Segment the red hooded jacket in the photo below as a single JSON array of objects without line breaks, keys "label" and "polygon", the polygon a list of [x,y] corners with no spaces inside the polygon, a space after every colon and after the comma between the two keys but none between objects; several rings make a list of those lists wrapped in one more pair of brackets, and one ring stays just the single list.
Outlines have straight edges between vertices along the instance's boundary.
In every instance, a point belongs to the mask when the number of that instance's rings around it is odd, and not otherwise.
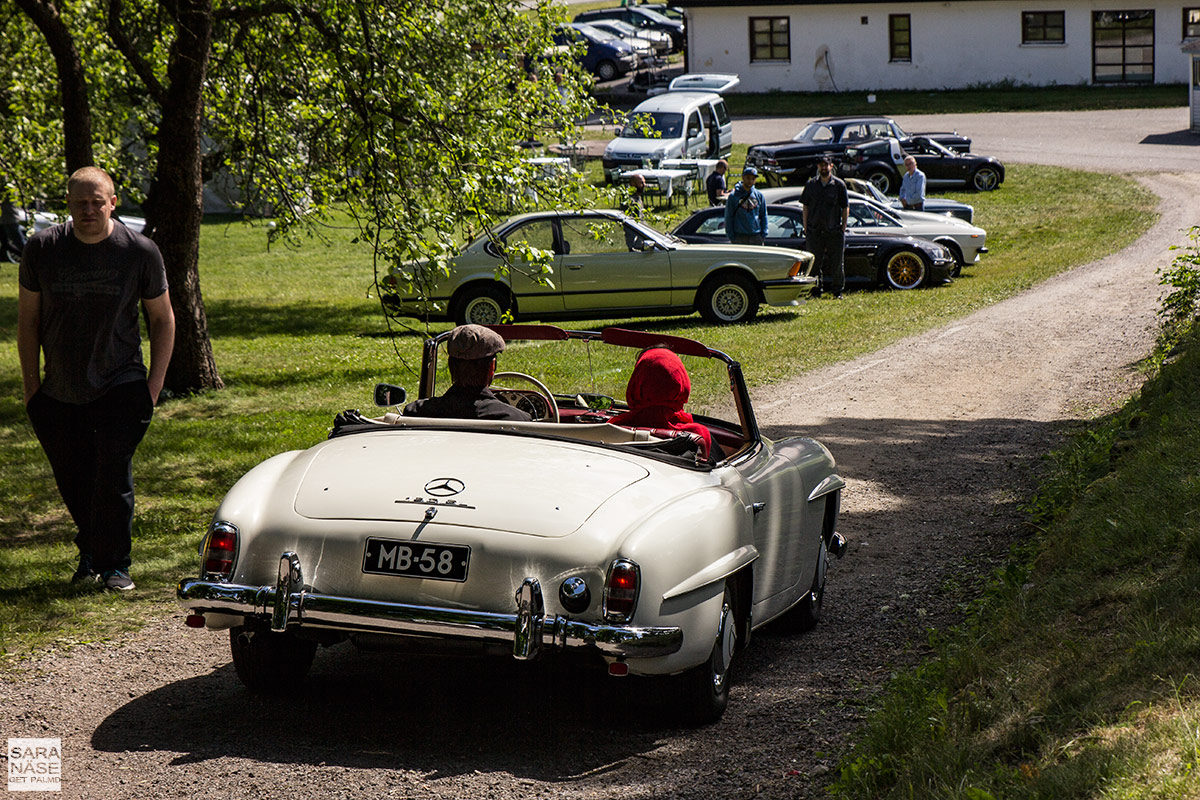
[{"label": "red hooded jacket", "polygon": [[630,410],[617,415],[609,420],[610,423],[629,427],[683,430],[699,435],[703,441],[701,456],[707,458],[711,448],[711,434],[707,427],[693,421],[693,417],[682,409],[690,396],[691,382],[685,367],[679,357],[673,352],[664,348],[646,350],[639,358],[627,386],[626,397]]}]

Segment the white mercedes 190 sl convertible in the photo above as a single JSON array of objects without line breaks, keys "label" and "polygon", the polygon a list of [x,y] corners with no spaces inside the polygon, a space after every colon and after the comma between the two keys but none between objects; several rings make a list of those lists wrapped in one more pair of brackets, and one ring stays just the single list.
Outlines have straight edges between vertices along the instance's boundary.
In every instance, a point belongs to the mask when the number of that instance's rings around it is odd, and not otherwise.
[{"label": "white mercedes 190 sl convertible", "polygon": [[[612,675],[673,676],[681,712],[697,723],[719,719],[728,701],[728,668],[755,628],[781,617],[800,631],[814,626],[820,615],[829,557],[842,555],[846,544],[836,529],[843,481],[827,448],[810,438],[765,439],[758,428],[740,365],[729,356],[686,338],[620,329],[570,331],[547,325],[496,325],[507,344],[500,368],[492,387],[498,397],[532,414],[531,422],[417,418],[392,410],[371,419],[350,411],[339,415],[329,439],[303,451],[284,452],[259,464],[238,481],[220,504],[202,544],[200,576],[181,581],[176,592],[192,628],[229,629],[233,661],[240,679],[253,691],[278,691],[302,681],[318,647],[348,640],[365,648],[507,655],[521,660],[571,651]],[[676,352],[691,376],[690,429],[630,427],[608,421],[627,407],[618,400],[637,358],[649,347]],[[446,332],[425,342],[418,394],[425,399],[447,378],[438,363]],[[403,402],[404,390],[381,383],[375,401],[384,408]]]}]

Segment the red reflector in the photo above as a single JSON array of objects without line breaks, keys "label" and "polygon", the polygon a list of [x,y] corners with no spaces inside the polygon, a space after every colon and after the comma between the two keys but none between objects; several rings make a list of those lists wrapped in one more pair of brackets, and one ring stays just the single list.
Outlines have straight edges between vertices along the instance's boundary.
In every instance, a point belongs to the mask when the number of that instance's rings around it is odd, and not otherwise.
[{"label": "red reflector", "polygon": [[192,614],[185,618],[185,625],[191,628],[201,628],[205,627],[205,619],[203,615],[199,614]]},{"label": "red reflector", "polygon": [[608,673],[611,675],[620,677],[627,676],[629,671],[628,664],[623,662],[613,662],[608,665]]}]

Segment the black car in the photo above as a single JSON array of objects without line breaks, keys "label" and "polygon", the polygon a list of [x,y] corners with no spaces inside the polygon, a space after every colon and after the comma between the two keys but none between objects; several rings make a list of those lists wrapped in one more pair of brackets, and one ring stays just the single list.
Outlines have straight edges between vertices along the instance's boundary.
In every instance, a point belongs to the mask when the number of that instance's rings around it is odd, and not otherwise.
[{"label": "black car", "polygon": [[648,28],[666,33],[672,38],[672,52],[677,52],[684,48],[684,25],[681,21],[673,20],[654,10],[636,6],[620,6],[583,12],[574,17],[573,22],[582,23],[603,19],[612,19],[624,21],[638,28]]},{"label": "black car", "polygon": [[1005,176],[1004,165],[995,158],[976,154],[955,152],[926,136],[914,136],[906,145],[894,138],[883,138],[847,148],[839,167],[839,173],[844,177],[855,177],[868,180],[885,194],[898,191],[905,168],[903,162],[906,156],[911,155],[916,159],[918,168],[925,174],[928,186],[964,185],[979,191],[990,191],[999,187]]},{"label": "black car", "polygon": [[[852,231],[846,234],[845,262],[846,286],[868,286],[883,285],[898,289],[912,289],[924,285],[938,285],[949,281],[955,267],[954,257],[941,245],[909,236],[857,233]],[[806,241],[802,221],[802,207],[795,205],[767,204],[768,233],[764,244],[805,250]],[[724,207],[716,206],[697,211],[678,225],[671,233],[687,242],[699,244],[729,244],[725,230]]]},{"label": "black car", "polygon": [[770,185],[784,185],[802,183],[815,174],[818,158],[824,155],[830,155],[837,159],[844,154],[847,148],[871,140],[887,137],[897,138],[905,148],[917,136],[928,138],[960,152],[969,152],[971,140],[954,132],[913,134],[906,133],[894,120],[883,117],[835,117],[817,120],[807,125],[792,140],[754,145],[748,149],[747,165],[756,167]]}]

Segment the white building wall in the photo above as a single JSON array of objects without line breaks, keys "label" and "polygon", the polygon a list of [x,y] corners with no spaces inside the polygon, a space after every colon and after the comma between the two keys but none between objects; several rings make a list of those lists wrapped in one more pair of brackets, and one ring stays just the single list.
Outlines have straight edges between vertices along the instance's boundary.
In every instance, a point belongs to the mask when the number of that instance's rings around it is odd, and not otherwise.
[{"label": "white building wall", "polygon": [[[979,2],[951,2],[814,5],[748,5],[686,8],[691,72],[734,72],[741,77],[740,92],[912,89],[932,90],[1011,81],[1016,84],[1039,85],[1092,83],[1092,11],[1155,9],[1155,83],[1181,83],[1189,80],[1189,58],[1180,52],[1182,5],[1138,2],[1045,2],[1038,0]],[[790,62],[750,62],[749,17],[788,16],[791,33]],[[1021,43],[1022,11],[1065,11],[1065,44],[1025,45]],[[888,14],[910,14],[912,30],[912,62],[889,63]]]}]

